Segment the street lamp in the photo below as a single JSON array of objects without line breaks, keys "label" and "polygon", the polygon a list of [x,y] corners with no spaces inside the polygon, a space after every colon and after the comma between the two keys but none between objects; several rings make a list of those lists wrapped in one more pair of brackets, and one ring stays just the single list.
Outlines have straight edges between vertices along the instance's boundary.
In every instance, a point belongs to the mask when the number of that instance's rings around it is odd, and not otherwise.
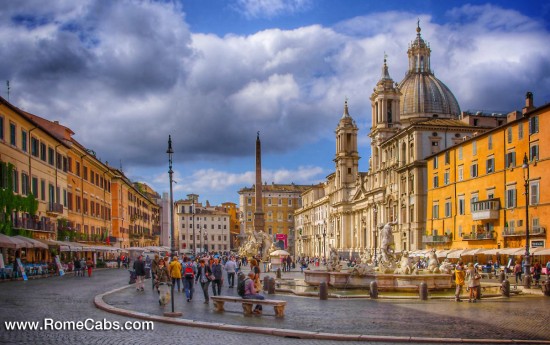
[{"label": "street lamp", "polygon": [[[205,232],[204,235],[205,241],[204,248],[206,253],[208,253],[209,252],[208,247],[208,232],[205,228]],[[206,224],[205,225],[206,227]]]},{"label": "street lamp", "polygon": [[[172,161],[174,150],[173,152],[172,146],[171,135],[169,135],[168,144],[168,148],[166,152],[169,158],[169,169],[170,195],[170,225],[171,247],[171,254],[175,256],[176,250],[174,231],[174,214],[173,191],[173,178]],[[165,312],[163,316],[168,316],[175,317],[183,315],[181,312],[174,312],[174,287],[172,284],[171,291],[171,312]]]},{"label": "street lamp", "polygon": [[323,256],[326,263],[326,230],[327,224],[325,220],[324,222],[324,226],[322,236],[323,234]]},{"label": "street lamp", "polygon": [[373,208],[374,216],[374,260],[375,266],[377,263],[377,236],[378,232],[377,225],[377,208],[375,204]]},{"label": "street lamp", "polygon": [[525,200],[525,211],[526,233],[526,237],[525,254],[524,261],[525,259],[524,270],[524,284],[526,288],[530,288],[531,284],[530,265],[531,267],[530,256],[530,248],[529,217],[529,208],[528,210],[529,202],[529,163],[527,153],[525,153],[522,166],[524,173]]}]

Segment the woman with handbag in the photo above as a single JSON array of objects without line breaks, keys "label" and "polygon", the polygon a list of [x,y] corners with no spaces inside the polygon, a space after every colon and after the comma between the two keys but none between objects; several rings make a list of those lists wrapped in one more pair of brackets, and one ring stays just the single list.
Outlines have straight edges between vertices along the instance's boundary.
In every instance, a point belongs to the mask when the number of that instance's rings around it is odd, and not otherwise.
[{"label": "woman with handbag", "polygon": [[469,302],[471,302],[476,303],[479,298],[478,292],[479,292],[480,283],[481,277],[472,263],[468,263],[468,268],[466,272],[466,278],[468,283],[469,295]]},{"label": "woman with handbag", "polygon": [[203,292],[205,300],[204,303],[207,304],[209,303],[209,297],[208,288],[212,279],[214,279],[214,275],[213,275],[210,267],[206,265],[205,264],[205,259],[200,260],[200,265],[197,270],[197,274],[195,277],[195,283],[200,282]]}]

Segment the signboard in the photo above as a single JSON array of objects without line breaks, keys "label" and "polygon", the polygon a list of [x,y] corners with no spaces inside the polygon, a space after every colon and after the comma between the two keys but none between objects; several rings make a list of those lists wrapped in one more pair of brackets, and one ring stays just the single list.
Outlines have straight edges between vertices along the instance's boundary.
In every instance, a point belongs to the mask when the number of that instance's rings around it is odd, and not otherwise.
[{"label": "signboard", "polygon": [[288,235],[284,234],[276,234],[276,244],[279,248],[281,246],[278,244],[282,244],[284,247],[280,249],[284,249],[288,248]]},{"label": "signboard", "polygon": [[545,245],[545,241],[543,240],[534,240],[532,241],[531,242],[531,247],[533,248],[537,248],[544,247]]},{"label": "signboard", "polygon": [[20,259],[21,258],[17,258],[16,260],[18,265],[18,268],[25,282],[26,280],[27,282],[28,278],[26,274],[25,269]]},{"label": "signboard", "polygon": [[62,276],[64,275],[64,271],[59,258],[59,255],[57,255],[55,256],[55,260],[59,273],[59,275]]}]

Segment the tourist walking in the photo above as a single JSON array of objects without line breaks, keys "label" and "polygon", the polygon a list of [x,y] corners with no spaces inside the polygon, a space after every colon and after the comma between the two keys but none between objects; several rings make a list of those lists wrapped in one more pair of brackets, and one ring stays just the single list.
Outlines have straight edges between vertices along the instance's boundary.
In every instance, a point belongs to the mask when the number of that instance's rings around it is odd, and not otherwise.
[{"label": "tourist walking", "polygon": [[236,263],[234,257],[231,257],[225,264],[224,268],[227,273],[229,289],[234,287],[234,283],[236,271]]},{"label": "tourist walking", "polygon": [[93,260],[92,262],[91,258],[88,258],[86,262],[87,271],[89,279],[90,277],[91,279],[93,267]]},{"label": "tourist walking", "polygon": [[170,261],[170,277],[172,277],[172,284],[175,288],[177,283],[178,287],[178,292],[180,292],[181,288],[181,274],[182,268],[177,255],[173,255],[175,256],[172,256],[172,261]]},{"label": "tourist walking", "polygon": [[203,290],[204,298],[205,299],[204,303],[207,304],[209,303],[209,296],[208,289],[211,279],[214,279],[214,277],[211,270],[209,266],[205,265],[205,260],[207,259],[202,259],[200,262],[199,266],[197,269],[197,274],[195,278],[195,283],[200,282],[202,290]]},{"label": "tourist walking", "polygon": [[156,254],[155,253],[154,258],[151,263],[151,273],[152,289],[156,288],[155,287],[155,277],[156,271],[158,267],[160,260],[160,258],[158,254]]},{"label": "tourist walking", "polygon": [[143,256],[139,254],[138,260],[134,261],[133,268],[135,272],[136,276],[136,290],[139,291],[144,291],[145,266],[145,262],[143,260]]},{"label": "tourist walking", "polygon": [[82,274],[83,275],[82,267],[81,264],[80,260],[77,255],[74,260],[74,266],[75,276],[77,276],[77,277]]},{"label": "tourist walking", "polygon": [[165,305],[170,299],[170,294],[169,289],[171,285],[171,279],[170,274],[167,268],[163,259],[159,259],[153,274],[155,278],[154,281],[154,285],[156,288],[159,295],[159,305]]},{"label": "tourist walking", "polygon": [[479,298],[479,290],[481,277],[472,263],[468,263],[468,268],[466,272],[466,278],[468,282],[469,296],[469,302],[471,302],[476,303]]},{"label": "tourist walking", "polygon": [[120,269],[121,265],[121,258],[120,254],[117,258],[117,268]]},{"label": "tourist walking", "polygon": [[539,286],[540,278],[541,278],[542,268],[541,264],[540,264],[537,260],[533,266],[533,277],[535,284],[535,286]]},{"label": "tourist walking", "polygon": [[516,285],[518,284],[518,280],[520,284],[522,281],[522,266],[520,261],[518,259],[514,267],[515,279]]},{"label": "tourist walking", "polygon": [[183,282],[183,286],[186,296],[187,302],[191,301],[193,297],[194,288],[195,268],[192,261],[186,256],[183,259],[183,276],[182,278]]},{"label": "tourist walking", "polygon": [[213,296],[216,296],[221,295],[221,288],[223,281],[223,268],[221,264],[219,263],[219,259],[214,259],[213,263],[211,267],[211,270],[214,277],[214,280],[212,280],[212,286]]},{"label": "tourist walking", "polygon": [[460,260],[455,268],[455,285],[456,283],[455,300],[457,302],[463,302],[460,298],[461,292],[462,294],[462,289],[465,283],[465,272],[463,264],[462,260],[461,262]]},{"label": "tourist walking", "polygon": [[[265,298],[263,295],[259,294],[254,282],[255,276],[254,272],[250,271],[252,272],[249,272],[248,277],[245,281],[245,291],[244,296],[241,297],[244,299],[253,299],[264,300]],[[257,304],[253,311],[253,313],[257,314],[261,314],[262,312],[262,306],[258,304]]]}]

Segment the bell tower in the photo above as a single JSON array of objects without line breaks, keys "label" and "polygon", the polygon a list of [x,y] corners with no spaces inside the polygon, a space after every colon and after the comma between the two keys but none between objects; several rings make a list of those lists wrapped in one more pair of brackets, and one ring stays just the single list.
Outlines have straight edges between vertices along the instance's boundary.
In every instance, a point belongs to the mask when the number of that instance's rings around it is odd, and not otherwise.
[{"label": "bell tower", "polygon": [[336,164],[336,189],[340,189],[352,186],[356,181],[358,173],[358,163],[360,158],[358,154],[357,141],[357,136],[358,128],[354,120],[349,114],[347,98],[344,107],[344,112],[339,122],[335,132],[336,134],[336,153],[334,161]]}]

